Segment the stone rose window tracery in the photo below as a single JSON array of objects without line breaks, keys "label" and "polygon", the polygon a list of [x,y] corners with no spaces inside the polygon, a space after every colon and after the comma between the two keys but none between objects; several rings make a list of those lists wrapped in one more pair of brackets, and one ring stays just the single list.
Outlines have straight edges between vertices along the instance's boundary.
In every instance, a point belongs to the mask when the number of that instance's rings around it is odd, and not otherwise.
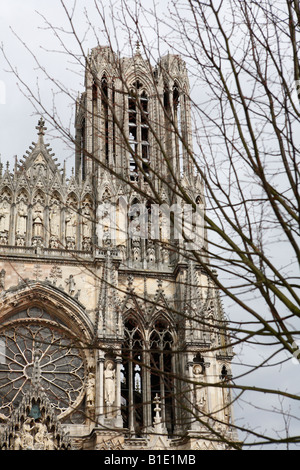
[{"label": "stone rose window tracery", "polygon": [[35,308],[17,314],[18,319],[12,321],[0,330],[1,353],[0,360],[0,419],[6,421],[21,401],[24,395],[29,389],[33,381],[38,378],[33,376],[37,374],[40,385],[53,405],[53,409],[60,419],[69,415],[81,404],[84,394],[85,372],[85,357],[70,335],[65,327],[57,322],[48,319],[49,315],[41,310]]}]

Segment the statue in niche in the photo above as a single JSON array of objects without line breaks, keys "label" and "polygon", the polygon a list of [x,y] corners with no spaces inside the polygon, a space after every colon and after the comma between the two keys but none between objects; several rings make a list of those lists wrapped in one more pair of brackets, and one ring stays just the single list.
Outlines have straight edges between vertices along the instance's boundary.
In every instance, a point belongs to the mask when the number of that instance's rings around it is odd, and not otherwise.
[{"label": "statue in niche", "polygon": [[8,232],[9,230],[10,207],[10,205],[7,200],[3,200],[0,204],[0,232]]},{"label": "statue in niche", "polygon": [[111,228],[112,224],[111,217],[111,204],[109,200],[105,200],[102,204],[99,205],[97,215],[98,220],[97,229],[98,236],[100,245],[101,243],[105,246],[110,246],[111,242]]},{"label": "statue in niche", "polygon": [[60,238],[60,212],[59,201],[55,200],[50,209],[49,221],[50,223],[50,232],[51,236],[55,237]]},{"label": "statue in niche", "polygon": [[159,216],[160,236],[160,241],[163,242],[169,242],[170,236],[170,221],[167,215],[164,211],[161,211]]},{"label": "statue in niche", "polygon": [[0,291],[5,289],[5,278],[6,272],[3,268],[0,273]]},{"label": "statue in niche", "polygon": [[34,207],[33,216],[33,237],[43,237],[43,210],[44,212],[43,206],[39,203]]},{"label": "statue in niche", "polygon": [[206,399],[205,387],[199,384],[199,382],[203,382],[203,366],[200,364],[195,364],[193,367],[193,373],[195,384],[195,405],[198,410],[202,410],[203,411],[205,407]]},{"label": "statue in niche", "polygon": [[66,225],[66,238],[70,237],[71,238],[75,239],[76,238],[77,220],[77,214],[74,208],[70,208],[67,212],[65,221]]},{"label": "statue in niche", "polygon": [[113,361],[109,360],[106,364],[104,375],[105,379],[105,402],[109,408],[112,406],[115,400],[116,391],[115,376],[115,366]]},{"label": "statue in niche", "polygon": [[94,405],[95,389],[95,377],[94,373],[90,372],[88,375],[87,388],[87,393],[86,398],[87,404],[88,406],[92,406]]},{"label": "statue in niche", "polygon": [[16,232],[19,235],[25,235],[27,226],[27,218],[28,208],[26,204],[25,204],[23,200],[21,200],[18,205],[17,211],[17,215]]},{"label": "statue in niche", "polygon": [[103,229],[103,246],[111,246],[111,241],[110,230],[108,226],[106,224]]},{"label": "statue in niche", "polygon": [[133,225],[131,234],[132,238],[132,244],[133,258],[134,262],[136,262],[140,261],[141,257],[141,240],[140,231],[141,229],[139,224],[135,225],[134,223]]},{"label": "statue in niche", "polygon": [[91,238],[92,234],[92,210],[90,206],[87,202],[83,209],[82,214],[82,232],[83,238]]}]

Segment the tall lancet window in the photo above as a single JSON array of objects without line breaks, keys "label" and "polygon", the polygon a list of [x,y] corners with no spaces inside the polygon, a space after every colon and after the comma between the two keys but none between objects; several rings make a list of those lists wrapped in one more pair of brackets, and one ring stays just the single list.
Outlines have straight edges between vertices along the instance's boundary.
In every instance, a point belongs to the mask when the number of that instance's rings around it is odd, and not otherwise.
[{"label": "tall lancet window", "polygon": [[[175,398],[174,379],[174,369],[172,349],[173,347],[173,337],[167,324],[164,320],[157,320],[150,334],[150,357],[151,379],[151,402],[154,402],[156,395],[159,395],[162,405],[162,414],[163,424],[167,428],[169,435],[172,435],[174,424],[174,402]],[[154,418],[154,409],[153,411],[153,420]]]},{"label": "tall lancet window", "polygon": [[[147,94],[143,88],[143,85],[138,81],[136,81],[128,99],[128,113],[129,135],[129,142],[131,149],[129,163],[130,177],[131,181],[138,181],[140,172],[145,177],[149,176],[150,158],[149,122],[149,102]],[[138,172],[140,168],[142,171]]]},{"label": "tall lancet window", "polygon": [[182,151],[182,145],[180,145],[182,140],[182,125],[181,120],[182,116],[181,115],[180,96],[177,83],[175,83],[173,90],[173,106],[174,126],[175,146],[175,150],[177,169],[182,173],[183,168],[183,164],[182,159],[183,158]]},{"label": "tall lancet window", "polygon": [[103,130],[103,146],[105,157],[105,162],[108,166],[109,162],[109,110],[108,101],[109,97],[108,92],[108,84],[106,76],[104,75],[101,82],[101,98],[102,108]]},{"label": "tall lancet window", "polygon": [[144,362],[143,351],[143,343],[144,345],[142,334],[135,321],[130,319],[125,324],[125,340],[122,353],[123,358],[121,386],[122,404],[122,415],[124,428],[128,428],[130,434],[140,437],[144,426],[144,415],[143,410],[144,406],[143,387],[144,380],[142,367]]},{"label": "tall lancet window", "polygon": [[96,81],[94,81],[92,87],[92,151],[94,156],[95,154],[97,139],[98,130],[97,127],[97,118],[98,98],[98,87]]}]

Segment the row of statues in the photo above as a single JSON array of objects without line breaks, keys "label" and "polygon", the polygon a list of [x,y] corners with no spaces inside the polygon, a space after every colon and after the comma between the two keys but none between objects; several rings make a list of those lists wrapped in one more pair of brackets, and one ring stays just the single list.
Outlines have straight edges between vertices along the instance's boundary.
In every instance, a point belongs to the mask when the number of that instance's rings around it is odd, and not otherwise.
[{"label": "row of statues", "polygon": [[47,232],[49,241],[49,248],[60,248],[60,242],[64,239],[70,245],[66,247],[72,249],[76,249],[79,233],[78,228],[80,227],[82,246],[88,248],[92,238],[93,213],[90,201],[86,201],[79,214],[79,212],[75,204],[71,202],[63,210],[58,200],[55,198],[49,208],[47,215],[41,200],[36,201],[31,210],[31,216],[29,219],[29,210],[25,199],[23,198],[18,201],[16,207],[15,214],[13,215],[10,202],[6,199],[0,201],[0,244],[8,244],[8,237],[11,229],[15,234],[15,244],[18,246],[24,246],[27,232],[31,233],[32,240],[45,240]]}]

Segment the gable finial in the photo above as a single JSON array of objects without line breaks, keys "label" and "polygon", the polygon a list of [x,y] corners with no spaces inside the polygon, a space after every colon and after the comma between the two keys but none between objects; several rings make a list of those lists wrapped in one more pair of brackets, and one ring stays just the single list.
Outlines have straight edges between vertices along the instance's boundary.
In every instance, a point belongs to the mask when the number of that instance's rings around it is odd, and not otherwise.
[{"label": "gable finial", "polygon": [[36,128],[38,131],[38,135],[40,136],[44,136],[47,129],[45,126],[45,120],[41,117],[38,122],[38,126],[37,124]]},{"label": "gable finial", "polygon": [[135,55],[139,55],[141,54],[140,47],[140,42],[138,39],[136,42],[136,48]]}]

